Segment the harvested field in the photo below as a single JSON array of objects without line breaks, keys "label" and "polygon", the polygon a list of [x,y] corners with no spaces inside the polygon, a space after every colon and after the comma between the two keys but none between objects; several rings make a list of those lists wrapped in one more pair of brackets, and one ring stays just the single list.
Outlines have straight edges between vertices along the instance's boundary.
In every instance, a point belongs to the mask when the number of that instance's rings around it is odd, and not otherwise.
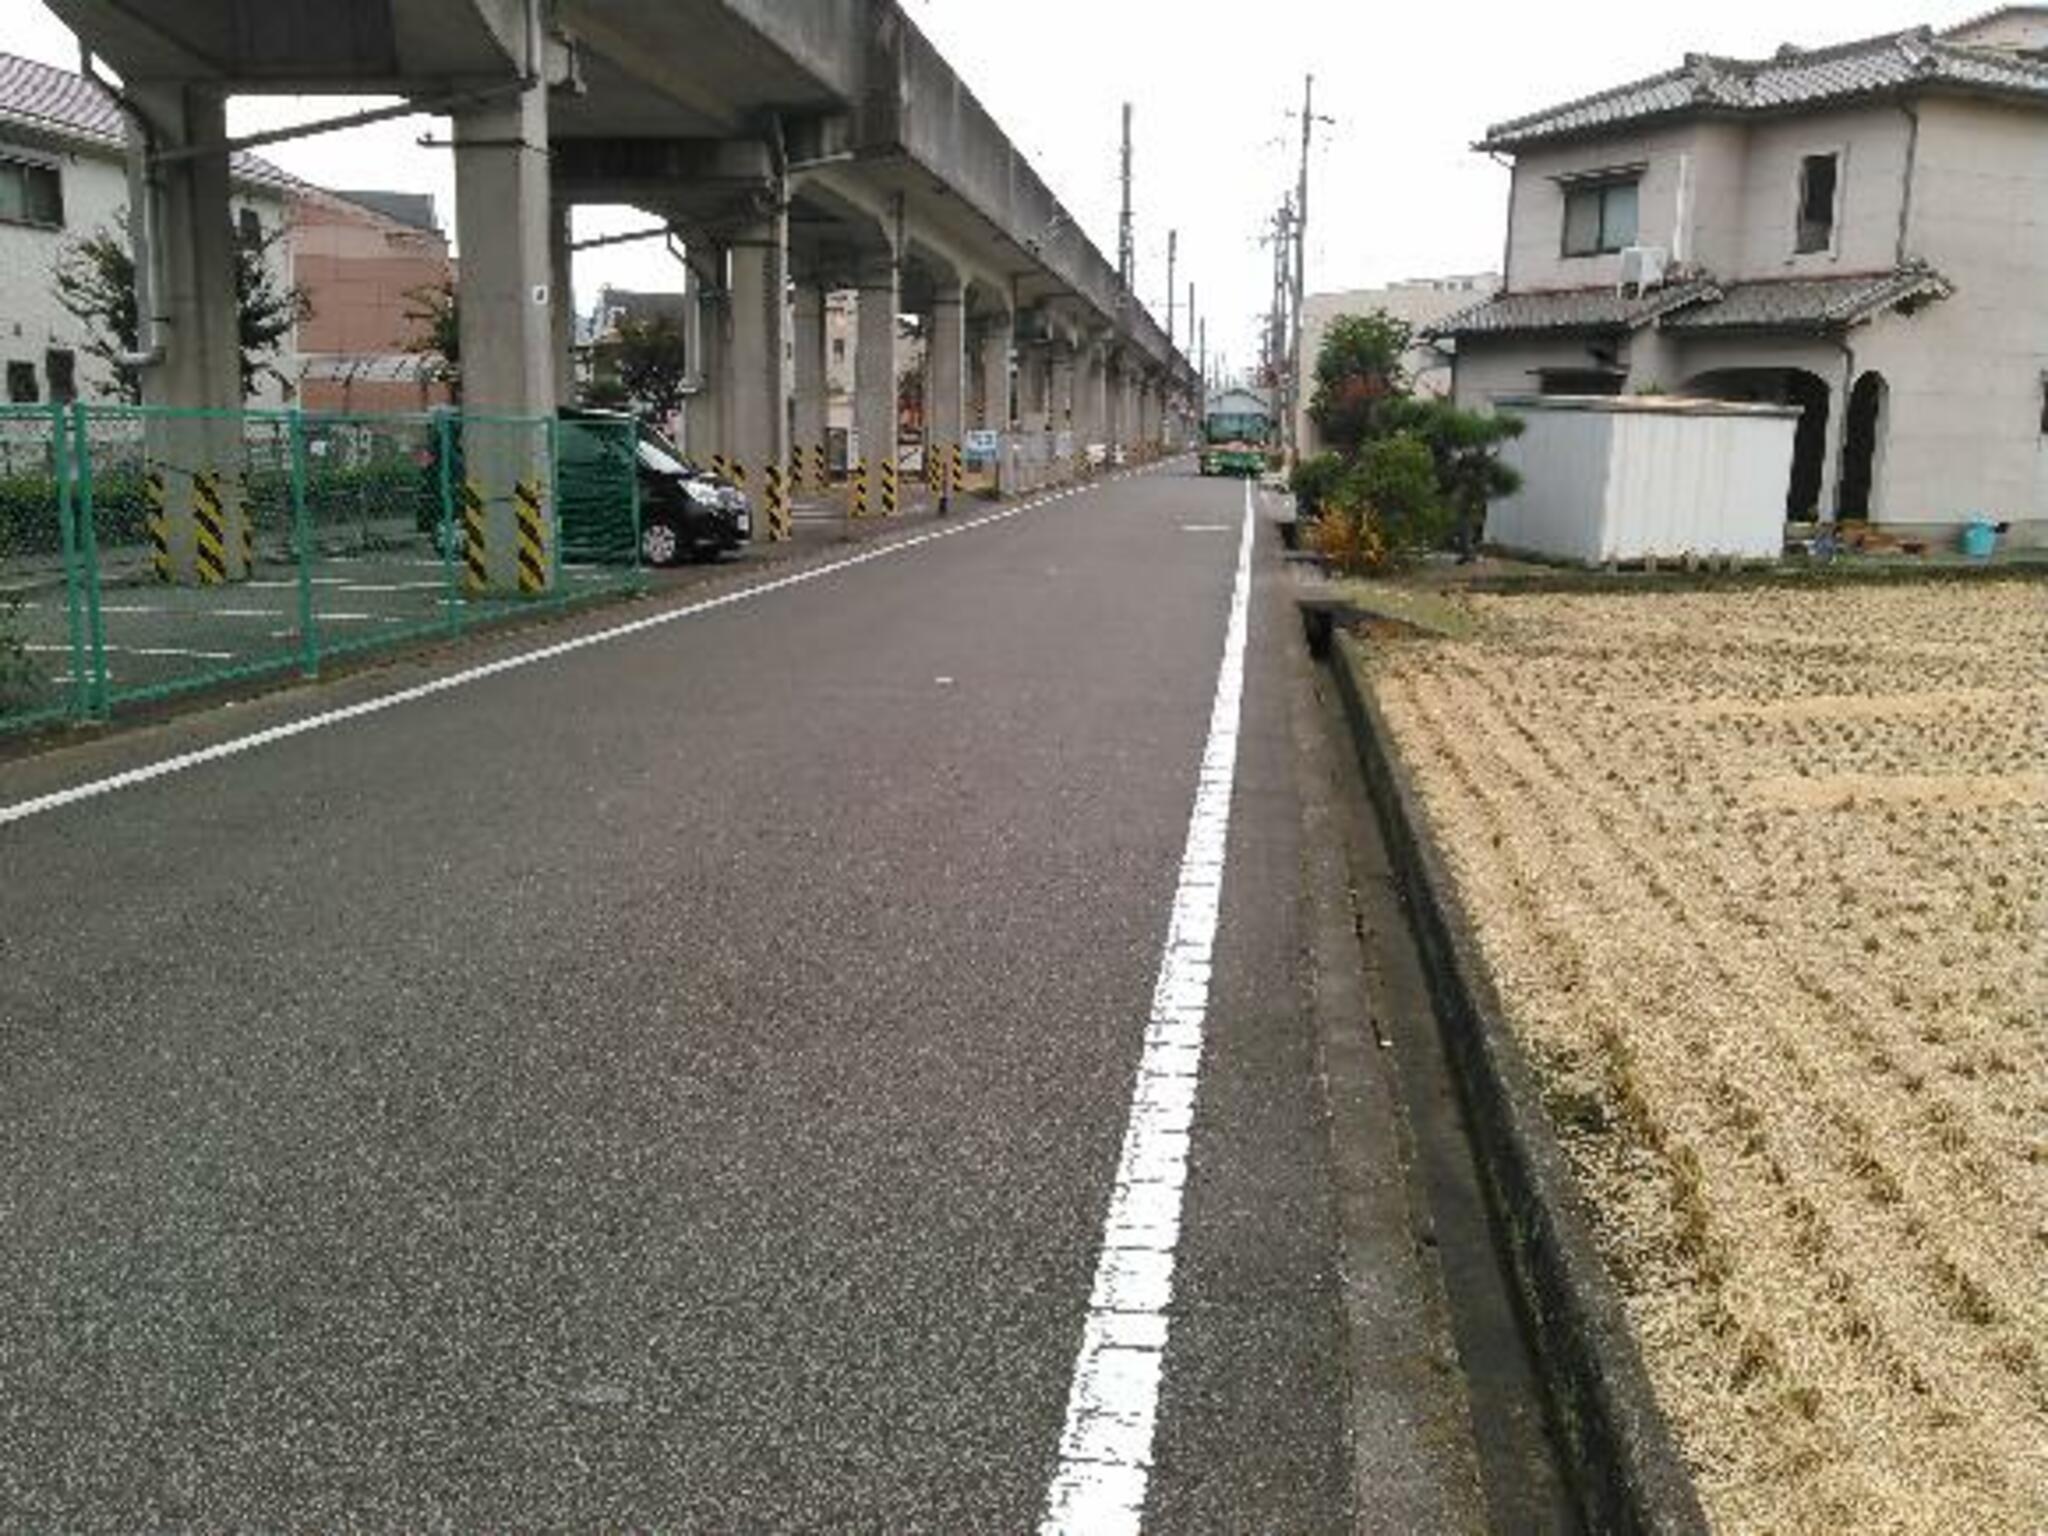
[{"label": "harvested field", "polygon": [[2021,581],[1469,598],[1471,638],[1375,641],[1370,681],[1420,791],[1516,1033],[1528,1049],[1664,1405],[1717,1531],[2041,1533],[2048,1520],[2048,584]]}]

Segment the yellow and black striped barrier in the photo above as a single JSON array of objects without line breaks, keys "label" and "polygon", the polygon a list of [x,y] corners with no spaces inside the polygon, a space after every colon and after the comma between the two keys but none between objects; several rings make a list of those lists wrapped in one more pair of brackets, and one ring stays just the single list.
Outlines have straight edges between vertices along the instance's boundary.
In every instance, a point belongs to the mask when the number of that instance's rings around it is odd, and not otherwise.
[{"label": "yellow and black striped barrier", "polygon": [[461,490],[463,530],[464,582],[467,591],[481,593],[487,589],[489,576],[486,558],[486,513],[481,487],[474,479],[465,479]]},{"label": "yellow and black striped barrier", "polygon": [[804,480],[804,454],[800,447],[792,447],[790,456],[788,478],[788,490],[793,495],[803,488]]},{"label": "yellow and black striped barrier", "polygon": [[778,466],[770,463],[764,472],[767,537],[772,542],[784,542],[791,538],[792,530],[789,501],[782,475]]},{"label": "yellow and black striped barrier", "polygon": [[828,460],[825,446],[821,443],[812,447],[812,481],[821,491],[829,486]]},{"label": "yellow and black striped barrier", "polygon": [[239,518],[245,578],[254,578],[256,571],[255,524],[254,512],[245,499],[241,505]]},{"label": "yellow and black striped barrier", "polygon": [[880,512],[883,517],[893,517],[898,510],[899,492],[899,468],[892,456],[883,460],[880,467]]},{"label": "yellow and black striped barrier", "polygon": [[733,485],[744,492],[747,486],[747,473],[745,465],[736,459],[728,462],[728,474]]},{"label": "yellow and black striped barrier", "polygon": [[947,471],[949,478],[949,491],[957,496],[964,488],[964,470],[961,444],[956,440],[948,447]]},{"label": "yellow and black striped barrier", "polygon": [[927,443],[922,459],[922,477],[926,490],[935,495],[941,491],[940,470],[942,462],[942,449],[936,445]]},{"label": "yellow and black striped barrier", "polygon": [[868,479],[866,462],[863,458],[853,465],[850,478],[850,515],[859,520],[868,516]]},{"label": "yellow and black striped barrier", "polygon": [[731,479],[729,462],[723,454],[714,452],[710,457],[710,462],[713,473],[723,479]]},{"label": "yellow and black striped barrier", "polygon": [[152,570],[156,581],[168,584],[174,579],[169,547],[169,527],[166,509],[166,491],[162,471],[153,469],[145,474],[144,485],[147,508],[146,525],[150,545]]},{"label": "yellow and black striped barrier", "polygon": [[545,527],[538,484],[528,479],[515,482],[514,491],[518,552],[518,589],[524,595],[535,595],[547,591],[549,580]]},{"label": "yellow and black striped barrier", "polygon": [[195,568],[199,582],[204,585],[222,584],[227,578],[226,533],[217,477],[212,471],[194,471],[191,480],[192,507],[194,516]]}]

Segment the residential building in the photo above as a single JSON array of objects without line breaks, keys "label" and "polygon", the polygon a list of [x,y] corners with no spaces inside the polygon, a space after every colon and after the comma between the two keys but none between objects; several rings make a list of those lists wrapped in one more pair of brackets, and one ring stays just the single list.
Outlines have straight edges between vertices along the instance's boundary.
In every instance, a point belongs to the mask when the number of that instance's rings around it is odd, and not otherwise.
[{"label": "residential building", "polygon": [[312,314],[298,329],[300,403],[308,409],[360,412],[416,411],[449,401],[449,390],[435,375],[435,360],[417,351],[423,293],[438,288],[453,276],[447,240],[439,227],[430,195],[382,191],[331,192],[302,185],[293,197],[290,212],[290,259],[293,278],[308,294]]},{"label": "residential building", "polygon": [[1513,160],[1502,290],[1433,328],[1456,345],[1455,396],[1466,404],[1533,389],[1559,393],[1665,392],[1797,404],[1803,413],[1786,506],[1793,516],[1858,517],[1930,531],[1978,517],[2010,522],[2016,543],[2048,540],[2048,113],[2048,7],[2008,7],[1939,33],[1928,27],[1752,61],[1693,55],[1675,70],[1493,126],[1478,147]]},{"label": "residential building", "polygon": [[1428,328],[1499,289],[1500,275],[1491,272],[1406,280],[1377,288],[1310,294],[1302,306],[1302,336],[1299,383],[1295,395],[1298,410],[1297,439],[1303,453],[1321,452],[1323,443],[1308,410],[1314,391],[1316,359],[1331,322],[1340,316],[1380,312],[1409,326],[1415,341],[1401,361],[1415,392],[1441,397],[1451,391],[1452,375],[1450,348],[1424,339]]},{"label": "residential building", "polygon": [[[102,230],[121,234],[127,201],[124,124],[117,104],[103,88],[81,75],[0,52],[0,353],[8,402],[104,397],[113,387],[112,370],[87,352],[88,334],[56,298],[55,275],[66,249]],[[246,238],[285,225],[288,203],[304,185],[254,155],[236,154],[232,164],[232,213]],[[273,360],[274,370],[257,379],[254,403],[282,402],[296,376],[295,348],[287,347]],[[288,279],[287,241],[270,247],[279,284]]]}]

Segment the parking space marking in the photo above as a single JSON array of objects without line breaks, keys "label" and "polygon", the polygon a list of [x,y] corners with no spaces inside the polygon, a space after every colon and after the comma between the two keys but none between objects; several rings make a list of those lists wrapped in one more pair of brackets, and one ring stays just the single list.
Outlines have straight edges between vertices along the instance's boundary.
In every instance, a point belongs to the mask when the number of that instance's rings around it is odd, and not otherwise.
[{"label": "parking space marking", "polygon": [[1039,1527],[1040,1536],[1136,1536],[1141,1529],[1159,1401],[1224,872],[1244,686],[1254,517],[1248,484],[1223,653],[1176,890],[1059,1445],[1059,1457]]},{"label": "parking space marking", "polygon": [[[194,648],[137,646],[108,643],[100,647],[105,653],[150,657],[176,657],[226,661],[235,659],[238,653]],[[36,653],[64,653],[70,650],[70,645],[29,643],[23,646],[24,651]]]}]

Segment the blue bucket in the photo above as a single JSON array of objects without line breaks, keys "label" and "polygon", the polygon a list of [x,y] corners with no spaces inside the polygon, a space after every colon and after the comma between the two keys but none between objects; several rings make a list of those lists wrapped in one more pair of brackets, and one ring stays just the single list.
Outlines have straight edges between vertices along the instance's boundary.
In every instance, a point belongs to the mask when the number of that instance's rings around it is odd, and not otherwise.
[{"label": "blue bucket", "polygon": [[1996,530],[1990,522],[1979,519],[1967,523],[1961,531],[1959,541],[1961,553],[1968,558],[1987,559],[1995,552]]}]

